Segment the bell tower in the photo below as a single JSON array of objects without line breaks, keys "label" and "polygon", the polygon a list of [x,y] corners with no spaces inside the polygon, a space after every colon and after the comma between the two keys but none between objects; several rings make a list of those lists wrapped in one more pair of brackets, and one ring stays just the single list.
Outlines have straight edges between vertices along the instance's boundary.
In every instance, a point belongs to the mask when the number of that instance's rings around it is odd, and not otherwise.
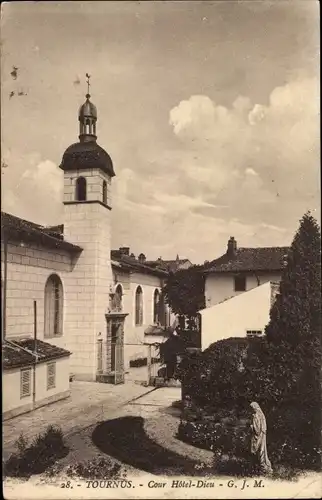
[{"label": "bell tower", "polygon": [[97,371],[97,337],[106,330],[106,320],[105,315],[108,309],[110,289],[113,282],[110,257],[111,237],[111,212],[112,206],[111,191],[112,179],[115,175],[112,160],[106,151],[97,144],[96,126],[97,122],[97,109],[90,99],[89,89],[90,83],[90,75],[86,74],[88,85],[85,103],[80,107],[78,115],[79,127],[79,141],[68,147],[64,153],[60,167],[64,172],[64,234],[67,240],[76,244],[84,249],[73,265],[73,270],[65,277],[65,288],[67,306],[65,320],[65,330],[68,337],[67,344],[72,353],[71,360],[71,371],[79,380],[95,380]]}]

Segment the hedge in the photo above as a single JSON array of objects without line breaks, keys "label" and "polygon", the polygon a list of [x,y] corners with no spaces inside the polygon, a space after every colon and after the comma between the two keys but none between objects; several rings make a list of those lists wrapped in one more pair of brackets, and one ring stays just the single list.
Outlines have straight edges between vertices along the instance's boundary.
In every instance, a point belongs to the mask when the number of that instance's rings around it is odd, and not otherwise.
[{"label": "hedge", "polygon": [[266,416],[269,431],[273,429],[271,445],[275,460],[290,462],[293,466],[319,467],[321,462],[321,421],[320,398],[321,382],[318,368],[315,364],[315,357],[310,355],[312,344],[303,343],[294,349],[290,357],[290,349],[281,342],[280,345],[272,345],[261,339],[231,338],[214,343],[202,353],[195,353],[183,361],[180,367],[180,376],[183,386],[183,393],[190,395],[194,404],[209,414],[216,414],[217,409],[242,411],[248,408],[251,401],[257,401],[261,406]]}]

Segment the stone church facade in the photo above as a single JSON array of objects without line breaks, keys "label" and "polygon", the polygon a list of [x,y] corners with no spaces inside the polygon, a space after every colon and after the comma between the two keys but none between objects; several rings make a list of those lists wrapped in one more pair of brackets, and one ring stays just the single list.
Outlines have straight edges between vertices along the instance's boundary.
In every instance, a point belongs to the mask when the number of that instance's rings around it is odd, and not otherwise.
[{"label": "stone church facade", "polygon": [[[130,253],[128,248],[111,251],[111,238],[112,182],[115,175],[113,163],[107,152],[98,145],[96,133],[97,111],[88,94],[79,111],[79,141],[69,146],[63,154],[60,166],[64,173],[64,218],[60,226],[45,227],[2,212],[1,225],[2,264],[1,269],[2,301],[2,328],[4,415],[7,418],[68,396],[70,374],[81,380],[115,382],[114,371],[119,370],[121,379],[131,359],[144,356],[144,345],[163,341],[173,318],[163,301],[161,290],[169,269],[156,262],[146,262]],[[102,344],[106,347],[104,351],[98,352]],[[127,343],[131,348],[123,350]]]}]

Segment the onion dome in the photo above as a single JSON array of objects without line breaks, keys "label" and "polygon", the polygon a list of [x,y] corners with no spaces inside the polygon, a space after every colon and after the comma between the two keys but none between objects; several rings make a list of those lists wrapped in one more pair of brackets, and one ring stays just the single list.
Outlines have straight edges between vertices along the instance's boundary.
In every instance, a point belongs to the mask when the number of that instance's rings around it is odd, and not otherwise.
[{"label": "onion dome", "polygon": [[90,101],[90,94],[87,94],[85,103],[80,107],[79,112],[79,121],[81,121],[85,119],[86,118],[92,118],[97,121],[97,109],[95,105]]},{"label": "onion dome", "polygon": [[68,147],[64,153],[60,167],[63,171],[70,170],[82,170],[95,168],[99,168],[111,177],[115,176],[115,174],[112,161],[109,155],[102,147],[97,144],[96,128],[97,116],[97,108],[90,100],[91,96],[87,93],[85,103],[80,107],[78,115],[79,125],[79,142],[73,144]]},{"label": "onion dome", "polygon": [[79,142],[73,144],[67,148],[63,155],[62,161],[60,167],[63,171],[76,169],[78,170],[95,168],[99,168],[111,177],[115,176],[113,165],[111,158],[107,152],[95,142]]}]

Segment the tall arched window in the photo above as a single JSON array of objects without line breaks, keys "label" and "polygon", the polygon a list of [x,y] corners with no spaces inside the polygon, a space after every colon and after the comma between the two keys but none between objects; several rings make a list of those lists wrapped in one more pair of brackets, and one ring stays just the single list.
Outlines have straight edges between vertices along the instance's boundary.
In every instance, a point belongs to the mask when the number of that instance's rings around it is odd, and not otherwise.
[{"label": "tall arched window", "polygon": [[158,289],[157,288],[154,292],[153,305],[153,323],[156,325],[160,324],[160,293]]},{"label": "tall arched window", "polygon": [[62,283],[58,275],[52,274],[47,280],[45,287],[45,303],[44,307],[45,311],[44,322],[44,337],[51,337],[63,334],[63,288]]},{"label": "tall arched window", "polygon": [[122,302],[123,290],[121,284],[118,284],[115,290],[114,300],[114,304],[113,311],[116,312],[122,312]]},{"label": "tall arched window", "polygon": [[79,201],[85,201],[87,197],[87,192],[86,194],[87,188],[87,183],[85,178],[83,177],[78,177],[76,181],[76,200]]},{"label": "tall arched window", "polygon": [[138,286],[136,290],[135,299],[135,325],[140,327],[143,323],[143,292],[141,286]]},{"label": "tall arched window", "polygon": [[104,179],[103,182],[103,193],[102,191],[103,197],[102,195],[103,199],[103,202],[106,206],[107,202],[107,183]]}]

